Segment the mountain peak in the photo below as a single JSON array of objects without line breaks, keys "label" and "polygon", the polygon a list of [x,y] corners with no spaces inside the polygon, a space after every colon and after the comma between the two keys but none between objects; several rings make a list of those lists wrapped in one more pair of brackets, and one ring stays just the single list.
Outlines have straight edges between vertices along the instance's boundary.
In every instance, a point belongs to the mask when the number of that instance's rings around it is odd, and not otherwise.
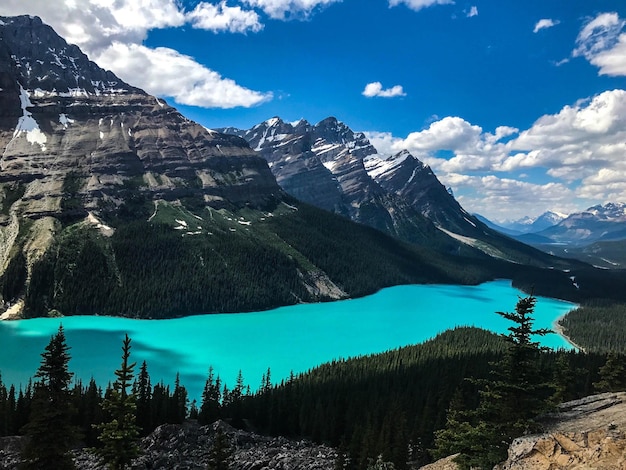
[{"label": "mountain peak", "polygon": [[15,76],[24,89],[35,91],[39,94],[66,97],[75,97],[105,94],[146,94],[143,91],[124,82],[113,73],[102,69],[89,59],[77,46],[69,44],[38,17],[24,15],[15,17],[0,17],[0,55],[8,59],[6,65],[1,69],[9,68],[5,72]]},{"label": "mountain peak", "polygon": [[601,204],[593,206],[589,208],[585,211],[593,214],[594,216],[607,219],[620,219],[626,217],[626,203],[620,203],[608,202],[603,205]]}]

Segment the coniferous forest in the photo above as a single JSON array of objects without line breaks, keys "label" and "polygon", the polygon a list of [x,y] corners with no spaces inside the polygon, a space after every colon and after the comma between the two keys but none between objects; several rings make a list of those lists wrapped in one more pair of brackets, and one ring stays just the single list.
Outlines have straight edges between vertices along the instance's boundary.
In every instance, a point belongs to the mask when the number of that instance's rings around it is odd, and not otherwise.
[{"label": "coniferous forest", "polygon": [[[105,462],[120,456],[127,462],[137,453],[137,440],[163,423],[181,423],[186,419],[196,419],[203,425],[222,419],[237,427],[250,427],[259,432],[330,444],[339,449],[341,468],[363,469],[379,458],[402,470],[410,462],[425,463],[437,457],[461,452],[460,463],[465,467],[487,468],[505,457],[505,444],[528,429],[541,429],[536,417],[550,410],[555,404],[599,391],[618,389],[626,384],[626,369],[613,367],[624,359],[616,353],[609,354],[543,350],[530,336],[547,332],[532,329],[533,296],[519,300],[514,312],[499,313],[512,321],[511,335],[500,336],[475,328],[460,328],[445,332],[425,343],[383,353],[324,364],[308,372],[273,384],[269,368],[260,384],[246,384],[240,373],[235,384],[226,384],[208,367],[206,384],[199,402],[190,399],[184,386],[176,377],[173,387],[150,379],[149,364],[133,364],[130,337],[122,345],[122,366],[115,371],[116,381],[102,389],[102,384],[74,382],[72,378],[70,354],[61,328],[44,351],[40,368],[30,384],[20,391],[7,384],[0,384],[0,435],[27,434],[34,442],[47,441],[28,450],[23,457],[35,468],[51,455],[41,455],[37,449],[46,449],[60,458],[75,445],[93,446]],[[50,426],[65,430],[63,441],[56,441],[59,433],[49,433]],[[113,468],[125,468],[119,461]]]}]

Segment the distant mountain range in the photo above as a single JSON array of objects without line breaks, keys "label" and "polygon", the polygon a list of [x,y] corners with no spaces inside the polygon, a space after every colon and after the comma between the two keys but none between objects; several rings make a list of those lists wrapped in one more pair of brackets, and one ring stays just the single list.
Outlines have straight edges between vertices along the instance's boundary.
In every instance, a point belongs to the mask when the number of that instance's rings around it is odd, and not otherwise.
[{"label": "distant mountain range", "polygon": [[513,235],[519,235],[529,233],[536,233],[553,226],[565,219],[567,215],[551,211],[547,211],[537,217],[532,217],[526,216],[520,219],[512,221],[507,221],[496,224],[480,214],[473,214],[480,220],[492,228],[506,234]]},{"label": "distant mountain range", "polygon": [[608,203],[606,204],[593,206],[584,211],[566,216],[552,212],[548,212],[535,219],[525,218],[515,222],[498,225],[481,216],[476,216],[489,226],[518,240],[541,249],[547,252],[561,256],[572,257],[604,267],[613,268],[626,266],[626,258],[624,254],[626,246],[626,203]]}]

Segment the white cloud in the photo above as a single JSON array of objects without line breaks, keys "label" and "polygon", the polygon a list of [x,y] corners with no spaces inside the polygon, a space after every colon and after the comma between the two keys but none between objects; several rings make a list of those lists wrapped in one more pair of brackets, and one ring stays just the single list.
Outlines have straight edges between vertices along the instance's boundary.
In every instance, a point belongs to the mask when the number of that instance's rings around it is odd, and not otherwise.
[{"label": "white cloud", "polygon": [[571,55],[575,57],[584,57],[593,65],[599,68],[599,75],[620,76],[626,76],[626,34],[624,30],[626,23],[616,12],[599,14],[588,22],[581,30],[576,40],[576,48]]},{"label": "white cloud", "polygon": [[70,43],[76,44],[93,60],[101,66],[109,69],[126,81],[155,95],[173,97],[179,103],[209,107],[228,108],[239,106],[249,107],[262,103],[272,98],[272,94],[249,90],[211,70],[194,59],[167,48],[150,49],[142,45],[150,30],[172,27],[179,27],[189,24],[196,28],[205,28],[216,32],[223,31],[237,32],[258,31],[262,27],[255,12],[243,10],[239,7],[228,7],[224,1],[217,5],[201,1],[191,13],[184,11],[179,0],[94,0],[45,2],[40,0],[3,0],[0,4],[0,14],[9,16],[23,14],[38,15]]},{"label": "white cloud", "polygon": [[232,80],[223,78],[216,72],[206,68],[190,57],[168,48],[159,48],[153,49],[137,44],[124,44],[116,42],[98,57],[98,62],[106,66],[117,66],[120,70],[120,78],[134,83],[159,96],[171,96],[180,104],[208,107],[233,108],[239,106],[250,107],[272,99],[272,93],[262,93],[239,86]]},{"label": "white cloud", "polygon": [[245,3],[252,7],[261,9],[265,14],[274,19],[301,19],[309,17],[315,10],[328,6],[334,3],[340,2],[343,0],[241,0]]},{"label": "white cloud", "polygon": [[478,16],[478,10],[477,6],[472,6],[467,14],[467,17],[471,17]]},{"label": "white cloud", "polygon": [[226,1],[224,0],[217,5],[204,2],[198,4],[194,9],[185,16],[191,23],[194,28],[209,30],[215,32],[226,31],[236,33],[245,33],[248,31],[257,32],[264,28],[257,13],[250,10],[243,10],[240,6],[230,7],[226,5]]},{"label": "white cloud", "polygon": [[389,6],[392,7],[402,4],[406,5],[409,8],[416,11],[435,5],[454,4],[454,0],[389,0]]},{"label": "white cloud", "polygon": [[559,24],[561,22],[557,20],[556,21],[551,19],[540,19],[535,25],[532,33],[536,33],[543,29],[547,29],[555,26]]},{"label": "white cloud", "polygon": [[[444,185],[450,185],[466,209],[489,215],[514,211],[521,216],[535,213],[534,209],[550,209],[569,212],[607,201],[626,201],[626,91],[617,88],[563,107],[558,113],[542,116],[529,128],[523,131],[507,126],[499,126],[492,134],[459,117],[445,117],[432,123],[425,130],[409,133],[404,139],[383,132],[368,132],[367,137],[382,154],[393,154],[405,149],[431,166]],[[542,184],[532,184],[522,180],[523,175],[531,172]]]},{"label": "white cloud", "polygon": [[446,117],[438,121],[432,123],[429,128],[419,132],[410,133],[403,143],[411,150],[424,151],[451,150],[464,150],[475,146],[483,130],[479,126],[475,126],[458,117]]},{"label": "white cloud", "polygon": [[365,97],[380,97],[389,98],[401,96],[406,96],[402,86],[396,85],[390,88],[384,89],[380,82],[373,82],[366,85],[362,93]]},{"label": "white cloud", "polygon": [[555,210],[566,213],[572,213],[579,208],[572,202],[576,198],[576,193],[563,184],[557,183],[536,184],[509,178],[501,178],[494,175],[472,176],[457,174],[450,174],[442,179],[443,184],[453,187],[459,201],[468,211],[483,214],[494,220],[514,219],[527,215],[538,215],[548,210]]}]

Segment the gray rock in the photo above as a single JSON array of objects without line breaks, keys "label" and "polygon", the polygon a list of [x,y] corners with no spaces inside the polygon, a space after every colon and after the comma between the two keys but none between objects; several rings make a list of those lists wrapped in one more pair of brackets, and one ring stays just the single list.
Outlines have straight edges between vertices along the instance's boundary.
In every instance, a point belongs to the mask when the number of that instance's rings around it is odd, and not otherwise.
[{"label": "gray rock", "polygon": [[[220,420],[209,426],[200,426],[194,421],[189,421],[182,425],[162,425],[141,441],[142,455],[132,463],[131,468],[135,470],[188,470],[205,469],[208,463],[209,453],[218,429],[225,433],[229,440],[233,451],[231,466],[232,470],[332,470],[337,454],[334,449],[306,441],[292,441],[282,437],[269,437],[235,429]],[[18,468],[20,446],[23,438],[18,437],[0,438],[0,470],[13,470]],[[96,457],[86,449],[76,450],[74,460],[79,470],[105,470]]]}]

